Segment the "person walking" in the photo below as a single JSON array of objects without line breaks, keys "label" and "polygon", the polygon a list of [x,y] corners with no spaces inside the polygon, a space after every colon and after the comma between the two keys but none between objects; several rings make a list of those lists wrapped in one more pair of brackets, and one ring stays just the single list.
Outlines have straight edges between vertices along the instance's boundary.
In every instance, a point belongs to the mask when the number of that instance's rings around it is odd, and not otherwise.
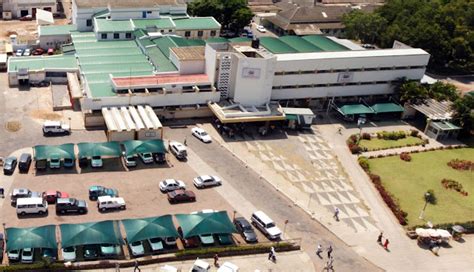
[{"label": "person walking", "polygon": [[318,244],[316,252],[316,254],[319,258],[323,258],[322,257],[320,254],[323,252],[322,245],[320,244]]},{"label": "person walking", "polygon": [[219,259],[219,257],[217,253],[214,255],[214,265],[215,267],[219,267],[218,261]]},{"label": "person walking", "polygon": [[380,244],[382,244],[383,232],[380,232],[379,237],[378,235],[377,242]]},{"label": "person walking", "polygon": [[135,260],[134,265],[134,272],[141,272],[141,269],[139,268],[139,264],[137,260]]},{"label": "person walking", "polygon": [[184,140],[184,145],[187,146],[187,137],[185,137]]},{"label": "person walking", "polygon": [[328,260],[329,258],[330,260],[331,256],[333,249],[331,245],[330,245],[327,251]]},{"label": "person walking", "polygon": [[390,240],[386,239],[383,245],[384,249],[387,250],[388,250],[389,241]]},{"label": "person walking", "polygon": [[339,127],[338,130],[338,134],[342,135],[342,127]]},{"label": "person walking", "polygon": [[326,261],[326,266],[325,268],[327,271],[332,270],[330,271],[334,271],[333,262],[334,262],[334,258],[332,257],[331,256],[327,262]]},{"label": "person walking", "polygon": [[276,260],[276,253],[274,247],[272,246],[269,253],[268,259],[271,260],[275,262]]},{"label": "person walking", "polygon": [[336,221],[339,221],[339,211],[338,207],[335,207],[335,211],[333,217],[334,219],[335,217]]}]

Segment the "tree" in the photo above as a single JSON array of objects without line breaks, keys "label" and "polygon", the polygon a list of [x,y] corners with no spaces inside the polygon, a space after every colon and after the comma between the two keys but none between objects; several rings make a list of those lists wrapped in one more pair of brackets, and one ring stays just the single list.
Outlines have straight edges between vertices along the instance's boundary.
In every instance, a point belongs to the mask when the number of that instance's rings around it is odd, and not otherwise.
[{"label": "tree", "polygon": [[232,16],[232,20],[231,27],[235,32],[239,33],[244,27],[248,25],[251,20],[253,16],[253,14],[249,8],[245,7],[246,8],[241,8],[236,11]]},{"label": "tree", "polygon": [[428,98],[428,90],[422,85],[418,82],[413,81],[409,81],[402,84],[395,90],[398,95],[401,102],[405,103],[405,102],[409,103],[416,104],[423,102],[424,100]]},{"label": "tree", "polygon": [[355,10],[343,15],[343,21],[345,25],[345,32],[347,36],[352,39],[360,40],[364,43],[377,43],[380,39],[380,34],[386,27],[387,22],[386,19],[377,14],[373,14],[365,13],[359,10]]},{"label": "tree", "polygon": [[222,14],[223,6],[219,0],[199,0],[191,2],[188,6],[188,12],[193,16],[202,16],[200,17],[211,16],[213,17],[220,22]]},{"label": "tree", "polygon": [[470,94],[465,94],[464,96],[459,98],[453,103],[452,108],[454,112],[453,119],[455,123],[459,125],[463,128],[460,136],[467,136],[467,137],[471,136],[471,130],[474,129],[474,96]]},{"label": "tree", "polygon": [[437,82],[431,85],[428,90],[429,96],[434,99],[438,101],[443,101],[445,100],[454,101],[459,98],[459,94],[457,88],[453,85],[448,83],[440,82],[442,81],[437,81]]},{"label": "tree", "polygon": [[253,16],[252,12],[250,10],[247,6],[247,2],[244,0],[198,0],[191,2],[188,7],[188,12],[193,16],[211,16],[215,18],[225,29],[232,29],[237,32],[241,32],[242,28],[250,23]]}]

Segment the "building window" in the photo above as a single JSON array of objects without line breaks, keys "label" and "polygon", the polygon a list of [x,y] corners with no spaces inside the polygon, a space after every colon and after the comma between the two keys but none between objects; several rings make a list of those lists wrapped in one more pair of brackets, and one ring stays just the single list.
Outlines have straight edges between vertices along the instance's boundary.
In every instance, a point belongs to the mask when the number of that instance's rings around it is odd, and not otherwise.
[{"label": "building window", "polygon": [[215,35],[216,37],[216,32],[217,31],[214,30],[210,31],[210,36],[214,37]]},{"label": "building window", "polygon": [[185,37],[190,37],[191,36],[191,32],[189,31],[185,31]]},{"label": "building window", "polygon": [[114,33],[114,39],[119,39],[120,38],[120,34],[118,33]]},{"label": "building window", "polygon": [[162,30],[160,30],[161,33],[165,33],[164,32],[163,28]]},{"label": "building window", "polygon": [[107,39],[107,33],[102,33],[101,35],[101,39]]},{"label": "building window", "polygon": [[198,37],[202,37],[203,35],[203,31],[198,31]]},{"label": "building window", "polygon": [[87,19],[86,21],[86,25],[87,27],[91,27],[92,25],[92,19]]},{"label": "building window", "polygon": [[127,39],[131,39],[132,38],[132,34],[131,33],[127,33],[125,34]]},{"label": "building window", "polygon": [[172,32],[171,28],[168,32],[172,33],[170,32]]}]

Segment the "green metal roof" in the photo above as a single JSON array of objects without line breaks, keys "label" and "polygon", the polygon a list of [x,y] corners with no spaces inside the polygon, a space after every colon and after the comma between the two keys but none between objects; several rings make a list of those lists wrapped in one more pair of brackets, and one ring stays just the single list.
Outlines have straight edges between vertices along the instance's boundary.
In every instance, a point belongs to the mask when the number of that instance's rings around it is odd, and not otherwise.
[{"label": "green metal roof", "polygon": [[235,37],[237,38],[232,38],[228,40],[232,43],[250,42],[251,42],[251,39],[246,37]]},{"label": "green metal roof", "polygon": [[148,46],[156,45],[149,39],[151,38],[143,38],[141,39],[136,39],[137,44],[141,45],[144,48]]},{"label": "green metal roof", "polygon": [[296,50],[301,53],[306,52],[319,52],[323,51],[322,49],[302,38],[298,36],[281,36],[283,37],[279,37],[279,40],[290,46]]},{"label": "green metal roof", "polygon": [[436,121],[431,123],[433,127],[437,128],[438,129],[443,131],[452,130],[458,130],[463,129],[460,127],[455,125],[450,122],[446,121]]},{"label": "green metal roof", "polygon": [[143,38],[141,37],[147,36],[147,32],[145,30],[141,29],[138,29],[133,32],[133,33],[136,39],[139,38]]},{"label": "green metal roof", "polygon": [[376,113],[382,113],[399,112],[403,112],[404,110],[404,108],[398,104],[394,103],[378,103],[371,106],[371,107],[375,112]]},{"label": "green metal roof", "polygon": [[157,140],[132,140],[126,141],[122,143],[125,147],[125,150],[126,156],[135,155],[139,153],[148,153],[146,152],[154,153],[165,153],[166,149],[162,140],[161,140],[155,139]]},{"label": "green metal roof", "polygon": [[305,36],[301,38],[309,42],[319,48],[320,48],[325,51],[348,51],[349,49],[322,35],[308,35],[310,36]]},{"label": "green metal roof", "polygon": [[169,59],[168,57],[163,54],[158,47],[150,47],[146,49],[146,54],[149,58],[152,63],[156,68],[156,70],[160,72],[164,72],[177,71],[177,69],[174,65]]},{"label": "green metal roof", "polygon": [[261,37],[260,40],[261,45],[271,52],[275,54],[290,53],[298,53],[298,51],[292,47],[276,38],[272,37]]},{"label": "green metal roof", "polygon": [[80,63],[83,64],[112,64],[133,63],[143,63],[147,61],[146,57],[142,54],[137,54],[133,55],[126,55],[122,56],[119,58],[112,58],[109,56],[84,56],[80,58]]},{"label": "green metal roof", "polygon": [[26,228],[6,228],[6,235],[8,239],[6,241],[6,251],[17,250],[25,248],[46,248],[55,249],[57,248],[56,233],[56,225],[45,225],[45,226]]},{"label": "green metal roof", "polygon": [[58,155],[62,159],[66,158],[75,159],[74,144],[70,143],[66,143],[68,144],[56,145],[58,146],[50,145],[37,145],[33,147],[34,155],[34,159],[36,160],[40,160],[49,159],[54,153],[54,155]]},{"label": "green metal roof", "polygon": [[204,41],[207,43],[225,43],[229,42],[229,40],[223,37],[212,37],[214,38],[209,38],[206,40]]},{"label": "green metal roof", "polygon": [[63,248],[66,247],[83,245],[96,244],[110,244],[114,245],[123,244],[119,226],[118,221],[113,221],[109,220],[109,221],[94,222],[90,223],[76,224],[60,224],[61,234],[61,243]]},{"label": "green metal roof", "polygon": [[[135,41],[97,41],[95,40],[91,42],[85,42],[79,43],[75,45],[76,49],[107,49],[126,48],[137,49],[136,46],[137,48]],[[136,52],[140,52],[139,50]],[[74,42],[75,44],[75,39]]]},{"label": "green metal roof", "polygon": [[173,223],[172,216],[170,215],[162,215],[164,216],[136,219],[128,219],[122,220],[127,236],[127,242],[132,243],[137,241],[141,241],[153,238],[180,237]]},{"label": "green metal roof", "polygon": [[97,30],[97,32],[131,32],[134,30],[133,28],[130,20],[113,20],[95,18],[95,27]]},{"label": "green metal roof", "polygon": [[226,211],[221,211],[217,212],[208,213],[186,214],[177,214],[175,215],[182,229],[183,233],[183,238],[188,238],[194,236],[206,234],[228,234],[236,232],[234,225],[229,218]]},{"label": "green metal roof", "polygon": [[187,18],[183,18],[181,19],[177,18],[173,18],[173,21],[176,26],[176,30],[203,30],[214,29],[218,30],[222,27],[221,26],[213,17],[191,17]]},{"label": "green metal roof", "polygon": [[175,26],[171,18],[162,18],[158,19],[133,19],[132,22],[135,27],[135,29],[145,29],[148,27],[155,27],[159,29],[174,29]]},{"label": "green metal roof", "polygon": [[17,71],[20,69],[24,68],[28,69],[32,71],[55,70],[65,69],[66,70],[73,70],[78,68],[76,59],[74,55],[60,55],[56,56],[42,56],[20,57],[10,57],[8,60],[8,71]]},{"label": "green metal roof", "polygon": [[169,57],[169,48],[178,47],[180,47],[168,36],[163,37],[157,38],[152,40],[153,43],[157,45],[160,50],[163,54],[164,56]]},{"label": "green metal roof", "polygon": [[121,150],[119,142],[117,142],[111,141],[113,142],[91,143],[78,143],[77,145],[79,150],[78,154],[79,158],[90,158],[94,156],[116,157],[120,157],[121,155]]},{"label": "green metal roof", "polygon": [[338,111],[342,113],[343,115],[347,115],[364,114],[374,113],[374,111],[370,108],[362,104],[353,104],[351,105],[345,105],[341,107],[338,107]]},{"label": "green metal roof", "polygon": [[70,31],[75,31],[77,26],[73,25],[45,25],[47,26],[40,25],[39,28],[38,35],[41,36],[47,36],[62,35],[66,35],[70,34]]}]

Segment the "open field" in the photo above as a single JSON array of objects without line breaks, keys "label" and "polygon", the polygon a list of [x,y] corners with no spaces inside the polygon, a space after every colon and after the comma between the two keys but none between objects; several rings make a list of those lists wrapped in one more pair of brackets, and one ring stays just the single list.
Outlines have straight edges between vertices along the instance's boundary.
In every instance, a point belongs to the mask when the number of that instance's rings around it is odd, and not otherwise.
[{"label": "open field", "polygon": [[411,145],[415,145],[422,144],[423,140],[417,137],[407,136],[408,137],[402,139],[396,140],[387,140],[383,139],[373,138],[371,140],[367,140],[363,139],[360,141],[359,145],[363,148],[365,147],[369,151],[380,149],[386,149],[403,146]]},{"label": "open field", "polygon": [[[430,221],[434,224],[474,220],[474,172],[455,170],[446,164],[451,160],[456,159],[472,160],[474,157],[474,149],[470,148],[461,149],[443,150],[411,154],[412,158],[412,162],[407,162],[403,161],[397,156],[373,159],[369,159],[371,172],[380,176],[383,184],[387,190],[391,192],[399,201],[401,208],[408,213],[408,225],[412,226],[426,223],[419,219],[420,212],[424,205],[423,195],[427,190],[432,189],[437,199],[437,205],[428,204],[424,217],[426,221]],[[452,179],[462,184],[464,190],[468,192],[469,196],[463,196],[457,191],[445,189],[441,183],[442,178]]]}]

